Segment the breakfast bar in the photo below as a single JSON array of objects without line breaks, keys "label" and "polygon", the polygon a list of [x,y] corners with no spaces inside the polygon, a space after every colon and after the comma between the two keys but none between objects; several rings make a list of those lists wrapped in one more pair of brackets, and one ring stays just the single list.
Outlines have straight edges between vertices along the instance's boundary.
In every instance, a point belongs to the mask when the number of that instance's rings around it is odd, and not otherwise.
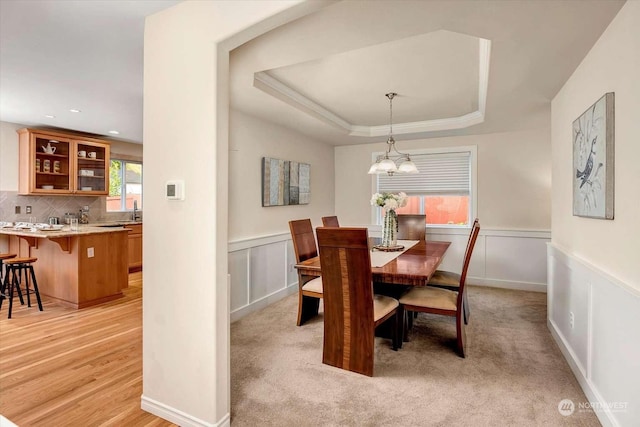
[{"label": "breakfast bar", "polygon": [[67,227],[60,230],[42,230],[32,231],[28,229],[0,228],[0,238],[7,239],[8,248],[10,252],[22,257],[37,257],[38,261],[34,265],[40,293],[66,305],[79,309],[119,298],[123,295],[121,290],[128,286],[128,228],[110,228],[87,226],[81,226],[76,232]]}]

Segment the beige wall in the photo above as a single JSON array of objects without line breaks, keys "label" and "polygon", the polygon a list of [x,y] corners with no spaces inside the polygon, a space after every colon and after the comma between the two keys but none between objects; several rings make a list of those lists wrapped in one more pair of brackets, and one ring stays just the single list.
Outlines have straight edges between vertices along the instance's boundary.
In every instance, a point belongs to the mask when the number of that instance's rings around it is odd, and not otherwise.
[{"label": "beige wall", "polygon": [[[303,135],[232,110],[230,120],[229,151],[229,240],[231,241],[289,231],[288,221],[297,218],[311,218],[314,226],[321,225],[321,216],[334,214],[334,162],[333,147],[313,140]],[[311,201],[308,205],[261,207],[261,157],[270,157],[307,163],[311,164]]]},{"label": "beige wall", "polygon": [[[395,143],[400,151],[430,148],[477,145],[477,191],[478,215],[484,228],[540,230],[550,229],[551,162],[550,131],[546,129],[516,132],[405,141]],[[336,213],[343,224],[366,225],[371,223],[371,207],[369,203],[374,178],[366,173],[372,161],[372,152],[384,150],[386,144],[382,144],[339,147],[335,149],[336,187]]]},{"label": "beige wall", "polygon": [[[552,150],[553,154],[552,233],[554,243],[564,248],[570,253],[589,262],[618,279],[636,288],[640,289],[640,171],[638,160],[640,156],[640,36],[640,1],[628,1],[552,102]],[[572,177],[574,176],[572,154],[572,122],[606,92],[615,92],[615,193],[614,220],[606,220],[583,218],[572,215]]]},{"label": "beige wall", "polygon": [[18,185],[18,137],[17,130],[26,126],[18,124],[0,121],[0,191],[18,191]]}]

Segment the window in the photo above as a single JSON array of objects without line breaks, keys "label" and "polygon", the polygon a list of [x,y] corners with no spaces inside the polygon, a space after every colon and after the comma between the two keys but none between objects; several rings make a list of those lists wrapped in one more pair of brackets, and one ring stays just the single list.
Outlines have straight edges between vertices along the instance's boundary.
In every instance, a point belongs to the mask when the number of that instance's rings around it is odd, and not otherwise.
[{"label": "window", "polygon": [[137,201],[137,208],[142,210],[142,163],[134,161],[112,159],[110,165],[110,182],[109,195],[107,198],[106,209],[108,212],[121,211],[130,211],[134,209],[134,201]]},{"label": "window", "polygon": [[[409,197],[406,207],[397,209],[397,214],[425,214],[427,226],[469,226],[476,213],[475,188],[476,146],[473,147],[453,147],[445,149],[415,151],[410,153],[413,160],[419,170],[418,174],[377,175],[375,181],[375,191],[397,193],[403,190]],[[375,209],[376,223],[381,224],[383,214],[380,209]]]}]

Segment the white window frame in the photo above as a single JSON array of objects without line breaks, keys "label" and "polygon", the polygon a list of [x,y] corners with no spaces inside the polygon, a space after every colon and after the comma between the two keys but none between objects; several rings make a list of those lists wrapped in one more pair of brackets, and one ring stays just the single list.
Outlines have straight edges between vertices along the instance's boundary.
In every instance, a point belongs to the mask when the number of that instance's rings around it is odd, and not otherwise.
[{"label": "white window frame", "polygon": [[[122,162],[123,166],[124,166],[121,170],[122,175],[121,180],[121,204],[119,210],[107,211],[115,213],[119,212],[133,212],[133,210],[126,209],[126,184],[127,184],[125,179],[126,175],[126,165],[127,163],[144,165],[141,160],[136,160],[117,157],[112,157],[109,161],[117,161]],[[144,166],[143,169],[143,173],[142,180],[144,180]],[[109,163],[109,170],[111,166]],[[110,169],[109,172],[110,175]]]},{"label": "white window frame", "polygon": [[[427,228],[439,229],[448,228],[455,229],[470,228],[474,220],[477,216],[477,198],[477,145],[471,145],[469,146],[455,146],[449,147],[427,148],[412,150],[402,150],[402,152],[412,155],[425,154],[443,154],[463,152],[469,152],[470,172],[470,191],[469,195],[470,199],[469,207],[470,211],[468,224],[464,225],[446,224],[427,224]],[[371,224],[382,225],[382,209],[376,206],[372,206],[371,211]],[[372,175],[371,182],[371,194],[378,192],[378,182],[377,175]],[[384,154],[384,152],[374,152],[371,157],[373,163],[379,155]]]}]

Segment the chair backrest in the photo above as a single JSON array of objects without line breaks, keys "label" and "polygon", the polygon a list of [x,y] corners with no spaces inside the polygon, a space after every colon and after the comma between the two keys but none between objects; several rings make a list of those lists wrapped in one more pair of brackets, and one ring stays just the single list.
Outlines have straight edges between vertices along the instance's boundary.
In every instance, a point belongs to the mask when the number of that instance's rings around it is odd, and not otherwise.
[{"label": "chair backrest", "polygon": [[323,363],[367,375],[373,375],[374,328],[373,293],[370,254],[368,246],[368,234],[366,228],[327,228],[319,227],[317,232],[323,281],[324,313],[324,330]]},{"label": "chair backrest", "polygon": [[295,255],[298,263],[302,262],[310,258],[316,257],[318,254],[315,237],[310,219],[302,219],[300,220],[295,220],[289,221],[289,225],[291,233]]},{"label": "chair backrest", "polygon": [[[479,219],[477,218],[476,217],[473,223],[471,231],[469,236],[467,245],[465,251],[465,255],[469,250],[469,245],[470,247],[472,237],[476,228],[479,227]],[[473,246],[471,249],[472,252],[473,248]]]},{"label": "chair backrest", "polygon": [[322,222],[324,227],[339,227],[339,222],[337,216],[325,216],[327,217],[322,217]]},{"label": "chair backrest", "polygon": [[480,229],[480,222],[476,219],[473,226],[468,242],[465,252],[462,271],[460,277],[458,299],[458,308],[459,310],[462,306],[463,293],[465,292],[465,286],[467,273],[470,261],[473,251]]},{"label": "chair backrest", "polygon": [[397,239],[414,240],[425,240],[426,236],[426,215],[408,214],[398,214],[398,232]]}]

